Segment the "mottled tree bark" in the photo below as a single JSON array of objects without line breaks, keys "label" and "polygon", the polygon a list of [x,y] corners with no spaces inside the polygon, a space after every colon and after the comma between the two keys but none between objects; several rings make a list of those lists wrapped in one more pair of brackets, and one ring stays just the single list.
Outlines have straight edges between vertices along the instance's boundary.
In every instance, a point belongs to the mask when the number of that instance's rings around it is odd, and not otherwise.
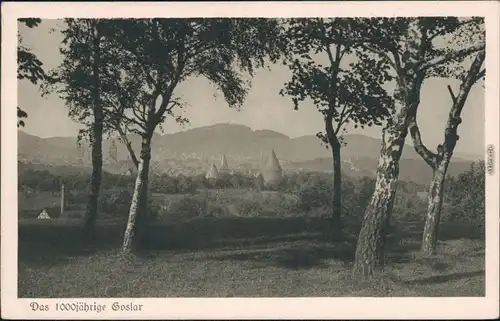
[{"label": "mottled tree bark", "polygon": [[437,244],[439,225],[443,200],[443,193],[445,176],[449,162],[449,158],[441,162],[438,166],[438,168],[433,171],[433,177],[429,186],[428,205],[424,229],[422,239],[421,252],[425,255],[431,255],[435,253]]},{"label": "mottled tree bark", "polygon": [[93,42],[94,60],[92,65],[93,79],[94,82],[92,91],[93,107],[94,121],[92,131],[92,170],[89,195],[87,205],[85,217],[85,222],[83,232],[86,237],[90,238],[94,229],[98,211],[98,202],[102,177],[102,167],[103,163],[102,156],[103,119],[103,112],[100,97],[100,79],[99,75],[100,53],[100,36],[98,26],[98,22],[96,22],[94,26]]},{"label": "mottled tree bark", "polygon": [[123,242],[122,251],[125,253],[130,253],[137,248],[146,220],[147,210],[147,191],[149,170],[151,155],[151,135],[148,135],[142,139],[139,165],[138,170],[138,174],[136,178],[134,192],[129,212],[129,216]]},{"label": "mottled tree bark", "polygon": [[396,185],[399,173],[399,160],[402,152],[407,131],[403,117],[400,125],[396,127],[387,127],[384,129],[382,146],[379,158],[378,165],[375,189],[365,213],[360,233],[358,239],[353,270],[354,274],[360,274],[364,276],[371,276],[376,265],[383,265],[385,260],[385,248],[388,223],[391,217],[394,199],[396,192]]}]

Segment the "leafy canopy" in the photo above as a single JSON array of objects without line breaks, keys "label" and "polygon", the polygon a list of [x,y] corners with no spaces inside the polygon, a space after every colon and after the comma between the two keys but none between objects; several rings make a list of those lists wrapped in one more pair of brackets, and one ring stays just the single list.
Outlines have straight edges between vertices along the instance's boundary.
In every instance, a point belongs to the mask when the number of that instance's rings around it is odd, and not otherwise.
[{"label": "leafy canopy", "polygon": [[[17,80],[27,79],[33,84],[37,84],[44,79],[45,73],[42,67],[43,63],[33,54],[29,48],[22,44],[22,36],[18,33],[19,42],[17,50]],[[41,23],[41,19],[33,18],[19,18],[18,22],[30,28],[36,27]],[[25,123],[23,119],[27,118],[28,114],[18,106],[17,111],[18,122],[17,127],[24,127]]]},{"label": "leafy canopy", "polygon": [[61,49],[64,61],[52,74],[47,86],[47,92],[56,92],[64,99],[70,110],[70,116],[88,129],[92,125],[91,94],[92,77],[91,62],[93,28],[99,28],[100,58],[99,70],[101,99],[105,118],[105,130],[109,135],[117,131],[121,134],[130,132],[145,136],[151,135],[157,126],[162,124],[167,116],[173,117],[179,122],[187,122],[185,118],[175,115],[173,110],[185,107],[185,103],[174,94],[176,86],[190,77],[206,77],[223,95],[230,107],[241,107],[250,85],[244,74],[251,76],[256,68],[264,66],[267,60],[277,60],[279,48],[272,40],[279,31],[278,21],[266,19],[99,19],[66,19],[66,28],[62,31],[64,39]]},{"label": "leafy canopy", "polygon": [[[338,136],[341,129],[345,132],[344,125],[353,122],[354,127],[380,125],[387,115],[392,102],[382,86],[389,78],[388,71],[389,67],[380,57],[366,54],[363,50],[355,48],[353,40],[356,34],[353,30],[353,19],[335,18],[333,19],[293,19],[288,24],[286,35],[289,40],[284,61],[293,74],[291,80],[286,83],[280,94],[290,96],[294,104],[294,108],[298,109],[300,102],[310,99],[318,110],[325,116],[325,122],[329,123],[333,121],[336,125],[334,136]],[[327,143],[328,138],[319,132],[317,136]]]}]

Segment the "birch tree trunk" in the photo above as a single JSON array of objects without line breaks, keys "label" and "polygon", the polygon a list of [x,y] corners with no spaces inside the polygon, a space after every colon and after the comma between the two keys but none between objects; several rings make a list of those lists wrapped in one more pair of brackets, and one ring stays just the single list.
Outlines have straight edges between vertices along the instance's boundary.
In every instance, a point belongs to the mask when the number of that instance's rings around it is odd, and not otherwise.
[{"label": "birch tree trunk", "polygon": [[360,233],[358,239],[353,268],[353,273],[369,277],[373,274],[375,265],[385,265],[385,248],[389,222],[392,212],[399,172],[399,163],[408,130],[409,118],[415,113],[420,101],[420,89],[423,79],[421,74],[408,73],[398,87],[396,95],[394,113],[383,130],[381,151],[379,157],[374,191],[366,209]]},{"label": "birch tree trunk", "polygon": [[130,208],[128,221],[124,235],[124,239],[122,248],[122,252],[126,253],[130,253],[136,248],[146,221],[147,209],[147,191],[149,170],[151,155],[151,135],[147,135],[147,137],[143,137],[141,144],[140,158],[137,177],[136,178],[134,191]]},{"label": "birch tree trunk", "polygon": [[416,119],[415,114],[410,121],[410,130],[416,152],[420,155],[433,170],[433,177],[429,185],[428,206],[422,238],[421,251],[422,255],[429,256],[436,253],[439,228],[443,198],[443,194],[446,174],[457,142],[459,138],[457,134],[458,128],[462,120],[460,115],[472,87],[480,77],[484,76],[484,70],[480,71],[485,58],[485,52],[483,51],[476,56],[465,78],[462,82],[457,97],[453,92],[450,86],[448,87],[453,103],[449,113],[448,120],[445,128],[444,143],[438,146],[436,153],[431,152],[422,142],[419,128]]},{"label": "birch tree trunk", "polygon": [[100,59],[99,36],[98,21],[94,27],[93,41],[94,59],[92,66],[94,84],[92,92],[94,121],[92,131],[92,170],[89,195],[87,205],[85,217],[85,222],[83,232],[86,237],[90,238],[93,233],[98,211],[98,202],[102,177],[102,167],[103,163],[102,156],[103,117],[103,112],[100,97],[100,84],[99,69]]},{"label": "birch tree trunk", "polygon": [[376,265],[384,265],[386,236],[388,224],[392,211],[399,171],[399,161],[402,151],[407,131],[403,123],[401,128],[392,128],[384,129],[382,147],[378,163],[377,174],[374,192],[365,212],[361,230],[359,236],[355,254],[354,273],[366,276],[371,276]]},{"label": "birch tree trunk", "polygon": [[425,256],[435,254],[438,236],[440,218],[443,200],[444,181],[450,158],[447,157],[438,164],[437,168],[433,170],[433,177],[429,186],[428,203],[427,213],[425,223],[422,239],[421,251]]}]

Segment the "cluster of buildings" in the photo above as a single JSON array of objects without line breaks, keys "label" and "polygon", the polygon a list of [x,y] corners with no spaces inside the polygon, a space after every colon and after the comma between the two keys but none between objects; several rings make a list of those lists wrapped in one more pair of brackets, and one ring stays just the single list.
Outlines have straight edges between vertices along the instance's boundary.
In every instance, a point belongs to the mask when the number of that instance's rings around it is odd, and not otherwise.
[{"label": "cluster of buildings", "polygon": [[[256,176],[262,176],[264,182],[269,183],[280,180],[282,176],[282,168],[274,150],[267,154],[262,153],[261,156],[260,168]],[[117,155],[117,147],[115,141],[113,140],[107,154],[104,158],[104,162],[105,166],[113,166],[113,172],[118,172],[123,175],[132,175],[136,170],[135,165],[129,157],[125,160],[118,160]],[[234,171],[229,167],[226,155],[222,155],[219,169],[213,162],[210,166],[205,176],[208,179],[216,179],[225,174],[230,174]],[[81,152],[80,156],[80,160],[83,161],[85,153]],[[80,152],[82,150],[80,146]]]},{"label": "cluster of buildings", "polygon": [[[272,183],[280,180],[282,176],[282,169],[278,159],[273,149],[268,156],[263,155],[262,160],[261,169],[257,176],[262,176],[265,183]],[[226,156],[222,155],[221,164],[219,170],[213,162],[205,176],[208,179],[217,179],[221,175],[227,173],[231,173],[231,170],[228,165]]]}]

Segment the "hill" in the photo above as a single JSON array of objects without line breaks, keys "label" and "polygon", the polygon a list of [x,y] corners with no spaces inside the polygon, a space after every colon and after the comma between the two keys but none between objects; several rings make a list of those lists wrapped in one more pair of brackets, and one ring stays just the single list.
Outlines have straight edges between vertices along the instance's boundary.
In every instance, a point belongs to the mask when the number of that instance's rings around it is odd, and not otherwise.
[{"label": "hill", "polygon": [[[284,168],[290,170],[308,170],[331,171],[331,151],[323,146],[318,138],[313,135],[292,138],[272,130],[254,130],[243,125],[225,124],[217,124],[210,126],[195,128],[172,134],[155,134],[152,141],[152,157],[158,169],[163,172],[170,172],[174,169],[186,168],[191,172],[205,171],[214,161],[218,165],[221,155],[226,154],[231,166],[245,171],[257,169],[264,154],[274,149]],[[90,163],[90,149],[84,150],[83,163],[79,162],[81,152],[76,148],[76,137],[60,137],[40,138],[18,130],[18,156],[20,161],[24,163],[58,166],[62,165],[67,166],[88,167]],[[381,143],[380,139],[357,134],[349,134],[344,137],[347,145],[342,148],[343,170],[350,174],[373,176],[376,168]],[[411,145],[405,145],[402,157],[400,174],[402,178],[427,182],[431,174],[430,170],[416,153]],[[471,162],[480,158],[479,156],[456,153],[450,167],[450,174],[460,173],[468,168]],[[123,144],[117,143],[117,159],[123,161],[128,158],[128,152]],[[140,137],[132,134],[129,138],[135,151],[139,151]],[[104,155],[106,159],[112,140],[106,139],[103,144]],[[107,166],[108,171],[114,171],[112,166]]]}]

